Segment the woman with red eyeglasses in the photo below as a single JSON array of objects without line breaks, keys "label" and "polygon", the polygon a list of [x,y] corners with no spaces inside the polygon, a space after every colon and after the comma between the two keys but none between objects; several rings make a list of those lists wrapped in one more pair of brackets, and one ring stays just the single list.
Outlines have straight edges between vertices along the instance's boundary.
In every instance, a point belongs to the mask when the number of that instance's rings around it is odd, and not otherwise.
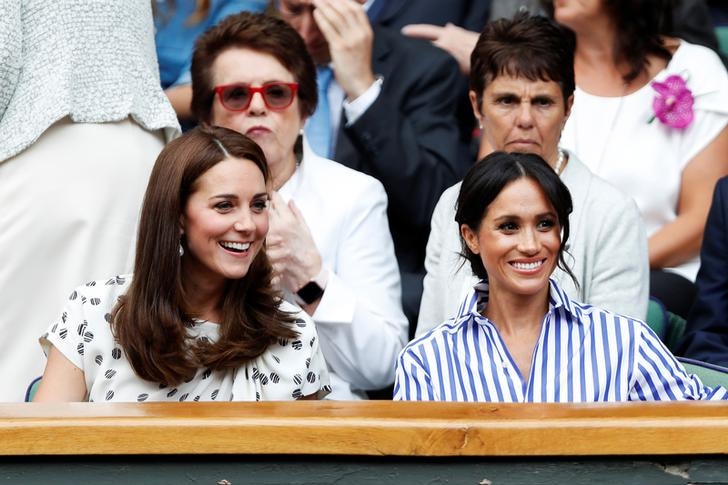
[{"label": "woman with red eyeglasses", "polygon": [[380,182],[371,177],[316,155],[302,135],[304,124],[314,111],[318,100],[315,67],[300,36],[284,21],[266,15],[243,13],[228,18],[204,34],[196,45],[192,63],[192,111],[200,123],[227,127],[249,136],[263,148],[270,169],[273,188],[267,249],[279,285],[289,300],[301,306],[315,320],[323,351],[331,372],[332,399],[358,399],[367,397],[364,391],[386,387],[393,382],[395,358],[407,339],[407,322],[400,304],[400,278],[387,219],[387,197]]}]

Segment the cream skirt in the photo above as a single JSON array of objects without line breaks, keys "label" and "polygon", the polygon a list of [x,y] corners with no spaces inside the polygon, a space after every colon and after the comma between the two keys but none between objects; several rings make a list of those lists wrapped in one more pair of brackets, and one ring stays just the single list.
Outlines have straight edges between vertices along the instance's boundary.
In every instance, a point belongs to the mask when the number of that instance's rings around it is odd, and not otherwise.
[{"label": "cream skirt", "polygon": [[35,144],[16,156],[0,163],[0,336],[0,401],[21,401],[29,383],[43,372],[45,361],[38,339],[61,313],[66,299],[74,287],[85,282],[132,271],[136,228],[147,181],[155,159],[164,145],[163,133],[150,133],[131,120],[96,124],[72,123],[67,117],[50,127]]}]

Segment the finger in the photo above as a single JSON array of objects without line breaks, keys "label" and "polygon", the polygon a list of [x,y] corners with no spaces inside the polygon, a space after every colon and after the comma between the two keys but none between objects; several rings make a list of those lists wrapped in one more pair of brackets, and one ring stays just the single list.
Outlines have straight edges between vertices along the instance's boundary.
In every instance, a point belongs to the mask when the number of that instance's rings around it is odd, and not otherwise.
[{"label": "finger", "polygon": [[330,45],[334,45],[335,46],[341,43],[342,39],[342,35],[340,32],[341,27],[331,20],[331,14],[327,14],[325,8],[316,8],[313,12],[313,16],[319,29]]},{"label": "finger", "polygon": [[293,199],[291,199],[288,204],[288,208],[289,208],[292,214],[297,220],[305,225],[305,218],[295,203]]},{"label": "finger", "polygon": [[440,26],[429,24],[412,24],[404,26],[401,30],[401,33],[410,37],[433,41],[439,38],[442,34],[444,28]]}]

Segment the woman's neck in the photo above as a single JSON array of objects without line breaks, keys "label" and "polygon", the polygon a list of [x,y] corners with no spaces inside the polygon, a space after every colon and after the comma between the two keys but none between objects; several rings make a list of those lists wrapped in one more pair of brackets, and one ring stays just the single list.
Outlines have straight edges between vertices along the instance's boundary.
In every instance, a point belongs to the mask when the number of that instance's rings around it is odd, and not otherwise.
[{"label": "woman's neck", "polygon": [[271,171],[271,177],[274,190],[279,190],[292,176],[295,172],[298,165],[295,154],[292,150],[291,153],[280,160],[274,161],[269,161],[269,167]]},{"label": "woman's neck", "polygon": [[509,294],[504,294],[491,286],[488,302],[483,315],[494,324],[501,334],[505,336],[511,336],[523,333],[530,333],[536,329],[540,329],[543,319],[548,310],[548,297],[549,287],[547,286],[536,295],[520,296]]},{"label": "woman's neck", "polygon": [[226,283],[225,281],[217,282],[213,282],[193,280],[189,278],[183,278],[182,283],[186,298],[186,310],[194,316],[203,320],[220,323],[222,319],[222,304]]},{"label": "woman's neck", "polygon": [[596,22],[588,30],[577,32],[577,42],[574,63],[576,82],[580,89],[595,95],[606,96],[623,96],[625,92],[625,83],[623,77],[627,70],[624,65],[618,65],[615,60],[616,33],[609,23],[603,22]]}]

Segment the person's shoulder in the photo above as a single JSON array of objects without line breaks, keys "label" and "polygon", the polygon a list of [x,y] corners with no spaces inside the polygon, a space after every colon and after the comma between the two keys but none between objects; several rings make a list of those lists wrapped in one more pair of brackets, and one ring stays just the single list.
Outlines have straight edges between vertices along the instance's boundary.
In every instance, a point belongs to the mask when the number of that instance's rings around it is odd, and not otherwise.
[{"label": "person's shoulder", "polygon": [[302,309],[298,306],[285,300],[280,300],[278,307],[279,310],[292,316],[293,321],[292,325],[293,329],[301,335],[316,334],[315,324],[311,316],[310,316]]},{"label": "person's shoulder", "polygon": [[97,280],[93,280],[80,285],[73,290],[67,299],[74,300],[78,299],[83,304],[90,304],[91,306],[106,307],[113,306],[116,302],[118,297],[126,292],[131,282],[131,274],[117,275],[108,278]]},{"label": "person's shoulder", "polygon": [[699,104],[707,97],[713,99],[717,90],[724,94],[728,88],[728,73],[719,56],[712,50],[704,46],[693,44],[684,40],[680,40],[680,44],[662,76],[673,75],[679,75],[686,79],[688,85]]},{"label": "person's shoulder", "polygon": [[673,67],[673,62],[680,65],[677,67],[688,66],[694,66],[702,71],[706,68],[721,68],[726,70],[719,56],[711,49],[702,45],[694,44],[682,39],[678,39],[679,44],[675,50],[669,67]]},{"label": "person's shoulder", "polygon": [[444,340],[450,340],[464,331],[467,326],[471,325],[473,316],[470,313],[459,317],[446,320],[437,326],[428,331],[421,336],[414,339],[404,346],[402,353],[414,353],[419,354],[419,350],[437,345]]}]

